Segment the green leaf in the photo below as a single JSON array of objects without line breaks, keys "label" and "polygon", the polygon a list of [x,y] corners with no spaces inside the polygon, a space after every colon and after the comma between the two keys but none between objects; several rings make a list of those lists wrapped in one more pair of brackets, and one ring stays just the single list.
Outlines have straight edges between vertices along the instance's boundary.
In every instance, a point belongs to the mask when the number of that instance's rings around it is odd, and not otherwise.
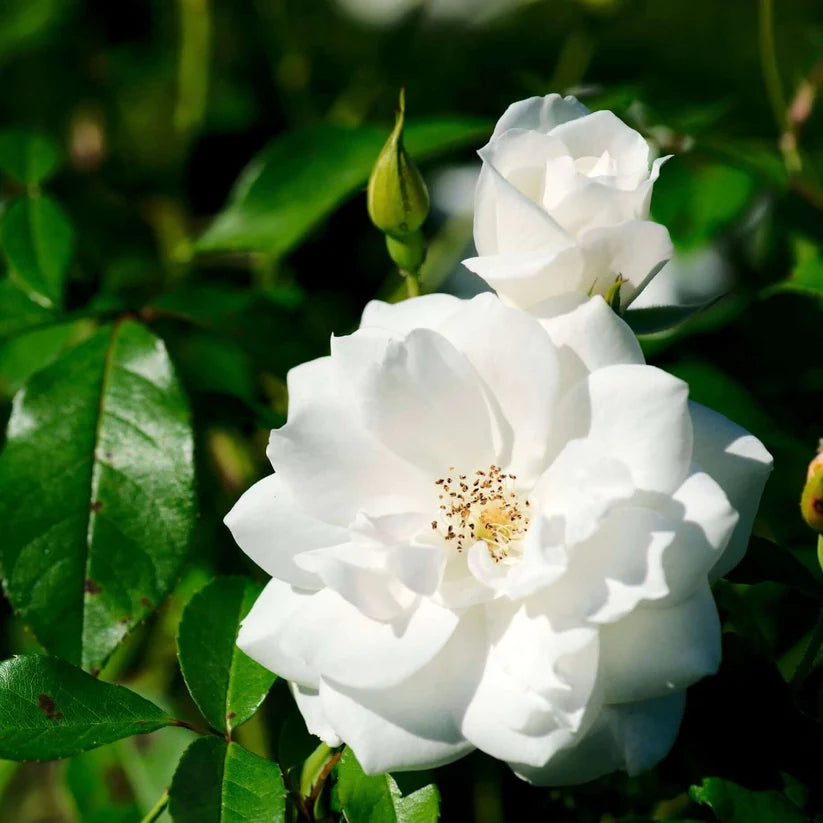
[{"label": "green leaf", "polygon": [[800,260],[789,278],[781,281],[764,290],[764,296],[779,292],[789,292],[823,298],[823,256],[816,255],[806,259]]},{"label": "green leaf", "polygon": [[205,737],[194,742],[184,754],[176,771],[169,791],[169,810],[174,823],[279,823],[285,820],[285,807],[286,791],[278,764],[263,759],[236,744],[214,737]]},{"label": "green leaf", "polygon": [[50,364],[63,352],[89,336],[91,321],[81,320],[67,323],[57,323],[28,331],[5,340],[0,339],[0,398],[5,397],[10,398],[32,374]]},{"label": "green leaf", "polygon": [[276,677],[237,648],[236,641],[240,621],[246,616],[263,587],[246,577],[224,576],[213,580],[190,600],[183,613],[178,636],[178,655],[184,678],[191,694],[203,715],[214,728],[222,732],[229,732],[246,721],[256,712]]},{"label": "green leaf", "polygon": [[34,185],[42,183],[56,170],[60,162],[60,151],[54,141],[43,135],[16,129],[0,130],[0,170],[20,183]]},{"label": "green leaf", "polygon": [[696,156],[680,155],[668,163],[655,187],[652,209],[653,219],[667,227],[676,246],[680,248],[697,248],[712,242],[716,237],[743,219],[756,193],[755,181],[751,174],[736,164],[731,165],[702,161]]},{"label": "green leaf", "polygon": [[54,321],[55,316],[53,312],[34,302],[7,276],[0,280],[0,339],[4,339],[25,331],[31,330],[45,325]]},{"label": "green leaf", "polygon": [[14,399],[5,448],[0,458],[0,546],[6,591],[14,608],[29,622],[42,645],[52,653],[90,670],[100,666],[126,634],[159,604],[175,580],[185,555],[193,519],[193,442],[187,406],[162,342],[136,322],[126,321],[105,328],[31,377]]},{"label": "green leaf", "polygon": [[720,778],[705,778],[700,786],[692,786],[688,792],[694,801],[710,807],[720,823],[797,823],[806,823],[807,819],[800,809],[778,791],[752,791]]},{"label": "green leaf", "polygon": [[339,800],[349,823],[436,823],[439,815],[439,792],[434,784],[427,785],[404,797],[392,776],[388,774],[373,776],[366,775],[350,749],[346,749],[337,766],[338,777],[337,790]]},{"label": "green leaf", "polygon": [[60,306],[65,282],[74,247],[73,229],[61,207],[49,196],[22,197],[13,202],[2,218],[0,225],[0,238],[6,258],[13,275],[32,299],[46,307]]},{"label": "green leaf", "polygon": [[152,703],[124,687],[101,682],[79,669],[55,658],[38,655],[17,656],[0,663],[0,758],[19,761],[46,760],[67,757],[128,736],[146,733],[172,724],[176,721]]},{"label": "green leaf", "polygon": [[[352,129],[320,124],[289,132],[275,140],[246,166],[231,195],[228,204],[194,246],[198,252],[255,251],[280,256],[297,245],[317,223],[366,182],[390,130],[371,126]],[[412,159],[417,162],[465,145],[478,145],[490,130],[484,121],[465,119],[445,119],[414,122],[406,126],[404,143]]]},{"label": "green leaf", "polygon": [[672,306],[654,306],[638,308],[628,308],[624,313],[623,318],[637,335],[650,334],[666,330],[686,320],[695,314],[712,305],[717,298],[705,302]]},{"label": "green leaf", "polygon": [[71,759],[66,770],[66,783],[82,823],[139,823],[142,817],[136,803],[131,785],[113,746],[105,746],[76,756]]}]

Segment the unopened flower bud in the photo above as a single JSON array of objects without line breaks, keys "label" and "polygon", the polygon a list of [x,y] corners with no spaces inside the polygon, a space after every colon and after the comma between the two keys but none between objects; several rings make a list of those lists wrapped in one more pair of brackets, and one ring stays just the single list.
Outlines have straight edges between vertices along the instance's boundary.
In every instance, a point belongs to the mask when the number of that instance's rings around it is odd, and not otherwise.
[{"label": "unopened flower bud", "polygon": [[823,440],[817,455],[811,462],[807,474],[807,480],[801,496],[801,510],[803,518],[810,527],[818,533],[823,534]]},{"label": "unopened flower bud", "polygon": [[425,220],[429,210],[429,198],[427,188],[421,174],[409,157],[403,145],[403,135],[405,108],[404,91],[401,90],[395,126],[377,159],[369,180],[367,194],[367,206],[370,217],[375,226],[388,235],[398,238],[417,232]]}]

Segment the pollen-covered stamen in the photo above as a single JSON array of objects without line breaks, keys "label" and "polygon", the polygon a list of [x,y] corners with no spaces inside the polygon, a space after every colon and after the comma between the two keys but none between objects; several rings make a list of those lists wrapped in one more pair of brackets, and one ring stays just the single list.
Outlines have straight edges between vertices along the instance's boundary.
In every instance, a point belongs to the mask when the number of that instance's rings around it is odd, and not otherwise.
[{"label": "pollen-covered stamen", "polygon": [[[517,476],[505,473],[500,466],[492,465],[486,470],[476,470],[472,476],[457,473],[436,479],[441,517],[431,523],[432,529],[438,531],[446,541],[454,541],[457,551],[461,552],[479,541],[485,542],[491,557],[495,562],[500,562],[509,556],[512,547],[525,533],[529,525],[528,501],[523,501],[513,487]],[[454,467],[450,467],[450,472],[455,472]]]}]

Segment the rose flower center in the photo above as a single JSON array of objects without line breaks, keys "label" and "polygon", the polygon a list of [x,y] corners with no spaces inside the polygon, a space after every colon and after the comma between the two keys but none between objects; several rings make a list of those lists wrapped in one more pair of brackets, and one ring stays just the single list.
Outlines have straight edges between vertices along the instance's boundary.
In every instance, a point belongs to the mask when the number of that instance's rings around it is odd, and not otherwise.
[{"label": "rose flower center", "polygon": [[[457,551],[461,552],[478,542],[485,543],[490,556],[496,562],[517,559],[510,556],[529,526],[528,508],[530,504],[514,489],[516,475],[504,473],[500,467],[491,464],[488,469],[475,471],[472,475],[456,474],[436,479],[441,516],[430,525],[447,541],[453,541]],[[450,467],[450,472],[455,472],[454,467]]]}]

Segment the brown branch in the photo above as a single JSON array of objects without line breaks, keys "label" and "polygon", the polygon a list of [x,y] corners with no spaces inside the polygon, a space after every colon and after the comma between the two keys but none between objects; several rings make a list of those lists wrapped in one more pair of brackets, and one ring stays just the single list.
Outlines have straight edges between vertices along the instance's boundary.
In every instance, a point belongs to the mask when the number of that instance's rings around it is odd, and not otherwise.
[{"label": "brown branch", "polygon": [[310,793],[303,803],[302,810],[308,821],[314,821],[314,806],[332,770],[342,756],[344,750],[342,747],[328,760],[319,774]]}]

